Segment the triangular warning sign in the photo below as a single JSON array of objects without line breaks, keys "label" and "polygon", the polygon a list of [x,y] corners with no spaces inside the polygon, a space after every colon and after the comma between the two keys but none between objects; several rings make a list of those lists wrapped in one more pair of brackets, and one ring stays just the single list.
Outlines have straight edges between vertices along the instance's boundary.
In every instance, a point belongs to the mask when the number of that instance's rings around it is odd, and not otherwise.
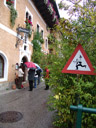
[{"label": "triangular warning sign", "polygon": [[79,74],[96,75],[96,73],[94,73],[94,69],[86,53],[81,45],[82,44],[78,44],[78,45],[70,58],[65,66],[62,71],[62,73],[66,73]]}]

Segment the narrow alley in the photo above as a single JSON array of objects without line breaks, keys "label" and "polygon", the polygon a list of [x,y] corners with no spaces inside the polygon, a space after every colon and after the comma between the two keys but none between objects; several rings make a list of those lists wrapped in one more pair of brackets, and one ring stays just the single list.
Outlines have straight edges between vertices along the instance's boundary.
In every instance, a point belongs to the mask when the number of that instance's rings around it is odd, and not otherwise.
[{"label": "narrow alley", "polygon": [[[53,112],[50,112],[47,107],[47,103],[48,97],[50,94],[50,90],[44,90],[45,86],[44,83],[42,83],[35,89],[32,90],[34,91],[28,91],[28,87],[27,87],[24,89],[19,89],[13,90],[7,93],[0,92],[0,114],[4,115],[1,113],[4,112],[9,112],[9,116],[7,113],[6,121],[7,122],[1,122],[4,119],[1,119],[5,116],[1,116],[0,118],[0,128],[53,128],[52,124],[53,116]],[[8,123],[8,119],[7,118],[14,118],[14,114],[13,113],[13,117],[10,117],[10,111],[14,112],[12,113],[16,112],[21,114],[21,118],[17,120],[20,120],[14,123],[12,119],[11,122]]]}]

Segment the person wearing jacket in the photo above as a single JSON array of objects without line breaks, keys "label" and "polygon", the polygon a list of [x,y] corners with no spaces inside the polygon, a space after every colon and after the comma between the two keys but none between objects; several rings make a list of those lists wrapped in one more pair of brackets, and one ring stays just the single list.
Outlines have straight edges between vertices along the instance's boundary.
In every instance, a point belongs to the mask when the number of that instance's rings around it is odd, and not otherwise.
[{"label": "person wearing jacket", "polygon": [[35,69],[29,69],[28,74],[29,87],[29,91],[32,91],[33,89],[33,84],[35,72]]},{"label": "person wearing jacket", "polygon": [[35,70],[34,81],[34,88],[37,88],[37,82],[38,78],[37,69]]},{"label": "person wearing jacket", "polygon": [[48,81],[49,83],[49,70],[46,66],[45,70],[45,74],[46,72],[45,77],[45,83],[46,87],[45,90],[48,90],[49,88]]},{"label": "person wearing jacket", "polygon": [[38,79],[38,86],[40,83],[41,75],[41,71],[42,72],[44,71],[41,69],[37,69]]},{"label": "person wearing jacket", "polygon": [[18,85],[18,89],[21,89],[23,78],[24,73],[22,69],[22,66],[19,66],[18,74],[19,84]]}]

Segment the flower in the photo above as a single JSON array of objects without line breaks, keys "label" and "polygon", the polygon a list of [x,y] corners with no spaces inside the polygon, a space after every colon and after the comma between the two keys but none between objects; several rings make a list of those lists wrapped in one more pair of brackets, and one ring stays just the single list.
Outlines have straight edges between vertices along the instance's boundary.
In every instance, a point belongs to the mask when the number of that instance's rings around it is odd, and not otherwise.
[{"label": "flower", "polygon": [[52,21],[56,21],[57,18],[56,15],[53,15],[53,17]]},{"label": "flower", "polygon": [[11,1],[12,4],[14,4],[14,1]]},{"label": "flower", "polygon": [[51,15],[53,13],[53,9],[52,4],[49,4],[48,7],[48,9]]},{"label": "flower", "polygon": [[32,22],[29,20],[28,19],[28,23],[33,26]]},{"label": "flower", "polygon": [[6,4],[11,5],[15,4],[14,3],[14,0],[6,0]]},{"label": "flower", "polygon": [[55,95],[54,98],[58,100],[59,100],[59,95]]},{"label": "flower", "polygon": [[48,0],[44,0],[44,3],[47,4],[48,2]]},{"label": "flower", "polygon": [[50,0],[44,0],[45,5],[46,4],[49,11],[52,16],[52,21],[56,23],[57,25],[59,23],[58,18],[52,4],[51,5]]},{"label": "flower", "polygon": [[59,20],[57,19],[55,23],[58,25],[59,24]]},{"label": "flower", "polygon": [[28,19],[27,20],[26,18],[25,23],[30,25],[33,26],[32,22]]}]

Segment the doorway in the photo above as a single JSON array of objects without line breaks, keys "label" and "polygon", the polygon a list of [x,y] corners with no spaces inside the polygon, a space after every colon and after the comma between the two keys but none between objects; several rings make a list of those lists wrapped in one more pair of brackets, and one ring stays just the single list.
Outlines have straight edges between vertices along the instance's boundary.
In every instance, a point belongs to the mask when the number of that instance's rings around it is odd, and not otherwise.
[{"label": "doorway", "polygon": [[21,61],[22,63],[22,69],[24,73],[23,78],[23,82],[27,80],[27,69],[24,64],[26,62],[28,62],[28,60],[26,56],[24,56]]}]

